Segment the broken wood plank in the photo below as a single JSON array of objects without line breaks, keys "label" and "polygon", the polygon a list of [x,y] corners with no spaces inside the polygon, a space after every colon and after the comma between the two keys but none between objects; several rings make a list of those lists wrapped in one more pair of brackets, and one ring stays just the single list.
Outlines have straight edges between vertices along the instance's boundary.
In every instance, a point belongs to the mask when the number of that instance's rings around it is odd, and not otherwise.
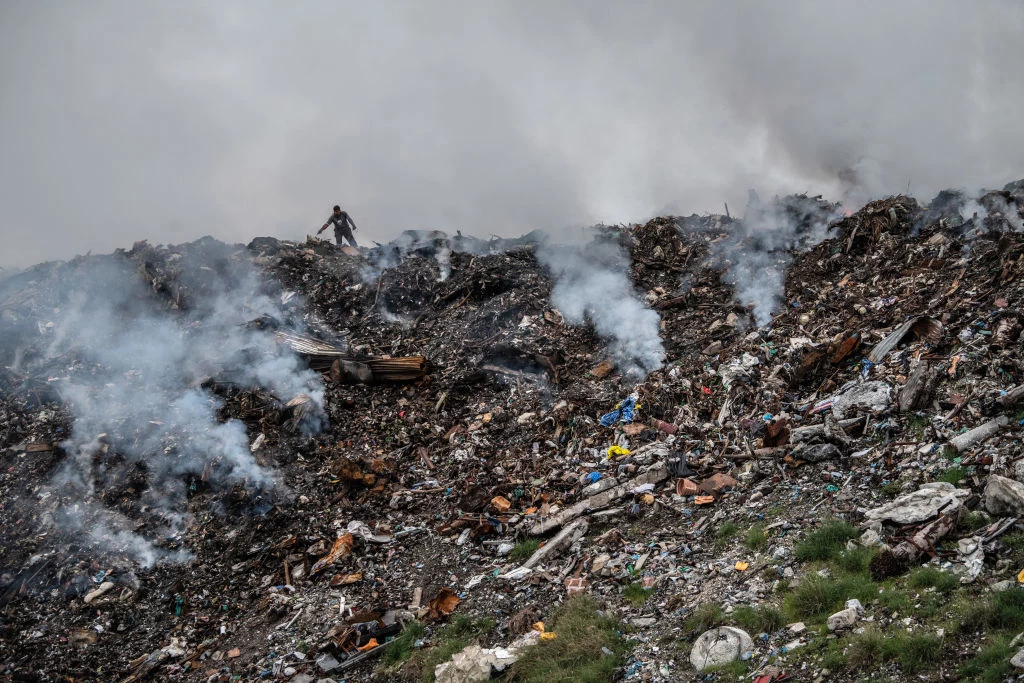
[{"label": "broken wood plank", "polygon": [[579,519],[564,528],[554,537],[537,550],[527,561],[523,563],[522,568],[531,569],[541,563],[557,555],[585,534],[589,527],[589,523],[584,519]]},{"label": "broken wood plank", "polygon": [[1024,385],[1020,385],[1009,390],[1004,394],[999,396],[996,400],[996,402],[1003,406],[1008,407],[1014,405],[1021,400],[1024,399]]},{"label": "broken wood plank", "polygon": [[952,438],[948,443],[959,453],[983,442],[998,433],[1001,427],[1009,423],[1007,416],[999,416],[999,417],[981,425],[965,433]]},{"label": "broken wood plank", "polygon": [[900,412],[908,412],[925,408],[930,403],[938,375],[938,370],[928,362],[922,361],[916,367],[910,375],[907,382],[901,390],[898,397],[898,405]]},{"label": "broken wood plank", "polygon": [[530,535],[541,535],[557,527],[590,511],[597,510],[607,506],[619,498],[626,495],[638,486],[650,483],[657,483],[667,478],[669,473],[666,465],[660,464],[647,472],[625,483],[598,493],[563,510],[550,517],[535,524],[530,530]]}]

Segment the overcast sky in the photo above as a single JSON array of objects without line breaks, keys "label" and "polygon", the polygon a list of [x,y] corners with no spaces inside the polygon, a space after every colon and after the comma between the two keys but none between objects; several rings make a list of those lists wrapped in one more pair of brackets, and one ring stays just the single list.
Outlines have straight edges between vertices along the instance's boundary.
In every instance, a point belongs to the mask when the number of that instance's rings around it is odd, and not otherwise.
[{"label": "overcast sky", "polygon": [[261,235],[300,240],[321,225],[336,202],[352,213],[363,241],[387,239],[407,228],[458,229],[481,236],[593,223],[642,220],[660,212],[740,211],[750,186],[763,193],[811,190],[856,203],[865,197],[908,190],[927,200],[941,187],[995,187],[1024,176],[1024,3],[1014,1],[742,2],[483,1],[425,2],[97,1],[3,0],[0,14],[0,267],[127,247],[137,239],[174,244],[208,234],[231,242]]}]

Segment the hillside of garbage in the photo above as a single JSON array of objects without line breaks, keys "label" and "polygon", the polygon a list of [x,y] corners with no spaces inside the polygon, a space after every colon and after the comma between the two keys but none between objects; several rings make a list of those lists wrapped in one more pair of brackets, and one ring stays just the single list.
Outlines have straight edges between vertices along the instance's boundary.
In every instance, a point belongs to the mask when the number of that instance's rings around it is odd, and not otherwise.
[{"label": "hillside of garbage", "polygon": [[947,190],[925,205],[907,195],[882,198],[851,212],[818,196],[752,197],[743,215],[663,216],[640,224],[499,240],[412,230],[387,244],[357,250],[316,239],[294,242],[262,237],[238,246],[207,238],[183,245],[150,245],[34,266],[0,280],[0,679],[11,681],[523,681],[546,680],[704,681],[1009,680],[1024,676],[1024,180],[975,197]]}]

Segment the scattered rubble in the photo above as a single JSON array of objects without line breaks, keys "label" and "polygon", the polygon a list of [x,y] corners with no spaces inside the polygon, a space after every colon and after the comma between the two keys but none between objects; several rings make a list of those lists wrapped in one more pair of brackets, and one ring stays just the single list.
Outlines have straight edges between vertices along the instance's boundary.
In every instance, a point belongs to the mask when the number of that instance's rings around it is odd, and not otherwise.
[{"label": "scattered rubble", "polygon": [[[312,238],[300,244],[262,237],[243,247],[209,240],[174,247],[137,243],[131,250],[40,265],[0,281],[0,525],[0,674],[18,680],[419,680],[467,681],[514,675],[523,635],[551,657],[585,631],[535,629],[569,600],[592,599],[610,633],[629,628],[629,644],[591,648],[592,660],[624,680],[669,681],[721,675],[708,667],[724,665],[755,680],[858,680],[867,672],[895,680],[967,678],[981,646],[1008,671],[1021,659],[1009,639],[1024,628],[1016,609],[1024,560],[1023,412],[1024,234],[1017,232],[1024,182],[978,199],[989,215],[961,216],[962,201],[943,195],[925,207],[901,195],[876,201],[847,216],[822,199],[797,196],[750,208],[750,216],[663,217],[638,226],[594,228],[600,260],[546,248],[543,235],[488,241],[439,233],[409,233],[395,243],[352,252]],[[605,265],[616,288],[573,298],[573,283],[592,289]],[[629,324],[593,309],[612,296],[631,302],[611,308]],[[918,646],[871,650],[874,636]]]}]

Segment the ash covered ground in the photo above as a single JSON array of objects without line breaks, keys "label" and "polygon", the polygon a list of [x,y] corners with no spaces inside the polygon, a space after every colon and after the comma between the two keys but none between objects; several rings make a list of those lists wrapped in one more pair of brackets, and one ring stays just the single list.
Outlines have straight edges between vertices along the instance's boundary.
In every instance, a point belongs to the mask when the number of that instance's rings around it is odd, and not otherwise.
[{"label": "ash covered ground", "polygon": [[[583,244],[566,245],[545,234],[500,241],[412,231],[393,243],[353,253],[312,238],[302,244],[259,237],[246,246],[208,239],[177,246],[138,245],[113,254],[42,264],[0,280],[0,674],[8,680],[432,680],[557,680],[537,660],[558,661],[567,680],[858,680],[865,678],[999,681],[1014,675],[1015,636],[1023,629],[1024,514],[1022,304],[1024,180],[979,197],[943,192],[925,207],[910,197],[881,198],[850,215],[821,198],[793,196],[750,204],[742,219],[719,215],[657,218],[643,225],[594,227]],[[737,651],[696,659],[706,631]]]}]

